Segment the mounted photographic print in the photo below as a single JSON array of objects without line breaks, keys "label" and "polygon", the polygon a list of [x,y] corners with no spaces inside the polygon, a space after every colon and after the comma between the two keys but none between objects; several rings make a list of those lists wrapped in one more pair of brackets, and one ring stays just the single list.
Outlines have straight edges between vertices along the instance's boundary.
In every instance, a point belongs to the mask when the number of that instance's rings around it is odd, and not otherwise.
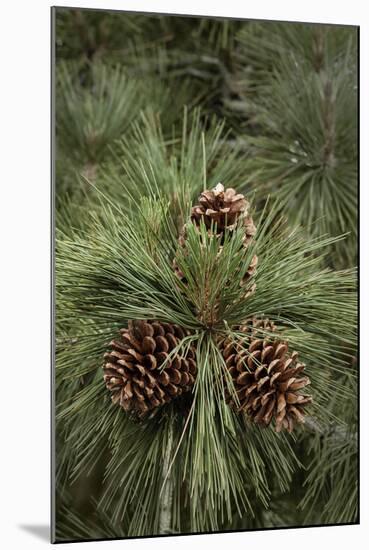
[{"label": "mounted photographic print", "polygon": [[358,217],[358,27],[339,25],[227,19],[53,7],[53,175],[55,248],[53,408],[53,542],[62,542],[358,523],[357,243]]}]

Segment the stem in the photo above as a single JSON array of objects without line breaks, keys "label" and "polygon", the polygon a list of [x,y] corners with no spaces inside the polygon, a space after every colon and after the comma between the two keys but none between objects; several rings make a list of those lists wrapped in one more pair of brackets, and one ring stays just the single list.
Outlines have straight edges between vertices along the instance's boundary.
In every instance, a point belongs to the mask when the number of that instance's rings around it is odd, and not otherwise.
[{"label": "stem", "polygon": [[170,424],[163,468],[163,482],[162,497],[160,501],[159,533],[160,534],[167,534],[171,532],[172,507],[173,495],[173,480],[170,474],[171,464],[171,457],[173,445],[173,440],[172,427]]},{"label": "stem", "polygon": [[207,185],[207,174],[206,169],[207,171],[206,160],[206,150],[204,133],[202,131],[201,138],[202,143],[203,163],[203,189],[205,192]]},{"label": "stem", "polygon": [[323,69],[324,65],[324,53],[325,41],[324,32],[321,27],[317,27],[314,31],[313,36],[313,62],[314,70],[318,73]]},{"label": "stem", "polygon": [[335,164],[334,150],[335,130],[334,107],[334,99],[332,82],[329,78],[324,85],[324,96],[322,110],[324,129],[323,127],[324,135],[323,162],[325,166],[334,166]]}]

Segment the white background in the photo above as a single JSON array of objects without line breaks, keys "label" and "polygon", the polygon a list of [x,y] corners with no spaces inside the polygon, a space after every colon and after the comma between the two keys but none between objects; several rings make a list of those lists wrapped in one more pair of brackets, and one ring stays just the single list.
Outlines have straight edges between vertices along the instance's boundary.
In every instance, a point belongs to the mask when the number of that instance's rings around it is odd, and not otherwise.
[{"label": "white background", "polygon": [[[4,549],[46,547],[49,521],[49,447],[50,313],[50,163],[49,159],[50,89],[50,3],[44,0],[11,2],[1,7],[0,32],[1,47],[0,122],[1,157],[0,172],[0,271],[1,353],[0,358],[1,380],[0,401],[1,437],[0,466],[0,544]],[[307,549],[333,546],[335,550],[364,547],[364,537],[369,540],[368,485],[368,386],[366,342],[368,323],[364,322],[367,314],[369,269],[366,251],[368,232],[368,96],[369,17],[365,12],[365,2],[329,0],[298,2],[291,0],[245,2],[227,1],[216,5],[210,0],[173,0],[94,1],[72,3],[78,6],[193,14],[354,24],[361,26],[361,285],[361,339],[364,350],[361,362],[361,498],[361,526],[317,528],[262,532],[92,543],[89,548],[109,548],[121,546],[128,549],[188,548],[225,547],[289,548]],[[61,0],[58,5],[69,5]]]}]

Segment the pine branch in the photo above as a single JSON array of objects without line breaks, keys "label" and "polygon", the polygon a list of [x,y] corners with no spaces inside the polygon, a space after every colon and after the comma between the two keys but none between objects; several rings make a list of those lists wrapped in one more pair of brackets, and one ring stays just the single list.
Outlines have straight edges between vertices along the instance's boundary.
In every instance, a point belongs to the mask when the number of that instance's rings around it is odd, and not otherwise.
[{"label": "pine branch", "polygon": [[[225,370],[216,347],[217,336],[234,331],[234,325],[251,316],[266,315],[277,323],[281,332],[301,354],[312,382],[317,415],[328,420],[334,418],[336,413],[326,410],[333,388],[339,404],[347,401],[345,358],[337,352],[335,342],[353,342],[355,337],[355,279],[350,272],[337,273],[320,269],[318,250],[331,244],[331,239],[307,241],[301,234],[275,223],[275,211],[259,221],[253,245],[243,249],[241,229],[225,237],[219,254],[220,243],[209,236],[203,225],[199,231],[188,229],[188,252],[179,262],[189,284],[180,284],[171,264],[176,250],[176,229],[171,219],[171,204],[154,183],[151,192],[128,214],[116,202],[110,207],[104,205],[99,216],[94,218],[86,239],[83,235],[63,236],[58,245],[58,293],[59,323],[69,323],[69,334],[78,341],[74,344],[63,344],[57,370],[62,381],[91,370],[92,377],[87,385],[72,395],[68,395],[65,403],[59,401],[59,421],[66,424],[68,445],[76,445],[73,465],[64,464],[62,469],[72,470],[74,479],[93,466],[95,458],[113,445],[113,456],[107,465],[105,489],[98,506],[101,510],[112,515],[114,523],[128,513],[130,534],[158,533],[160,529],[200,531],[206,529],[215,530],[232,521],[235,513],[252,521],[255,499],[266,507],[272,495],[267,476],[280,480],[280,491],[287,491],[298,463],[290,443],[268,430],[251,429],[237,419],[225,402],[222,380]],[[168,419],[172,413],[164,407],[154,423],[152,418],[136,426],[129,421],[118,421],[120,411],[106,405],[101,375],[98,371],[105,345],[129,319],[149,319],[153,318],[187,327],[194,331],[198,372],[193,395],[194,411],[188,424],[180,417],[173,448],[180,446],[170,470],[170,483],[164,497],[164,511],[153,510],[150,499],[160,492],[162,481],[167,475],[167,462],[158,459],[159,453],[168,446]],[[257,292],[245,299],[241,283],[250,258],[256,252],[260,259],[256,280]],[[205,303],[219,315],[209,331],[208,320],[199,315],[202,294],[207,287]],[[168,507],[173,489],[172,518],[169,525]],[[86,323],[81,338],[81,317]]]},{"label": "pine branch", "polygon": [[281,209],[293,224],[300,224],[313,236],[328,234],[332,236],[348,232],[349,237],[333,246],[329,265],[343,267],[354,265],[356,260],[357,159],[357,115],[356,30],[350,29],[279,23],[264,25],[259,23],[250,25],[241,31],[239,36],[238,67],[239,75],[232,75],[234,89],[240,99],[236,101],[237,110],[232,116],[233,99],[226,113],[243,127],[240,133],[250,149],[245,168],[261,202],[268,192],[279,201]]},{"label": "pine branch", "polygon": [[[331,265],[353,265],[355,254],[356,193],[355,140],[355,43],[353,30],[267,23],[217,21],[80,12],[72,24],[66,12],[58,19],[59,49],[70,61],[58,64],[57,256],[56,260],[57,354],[56,362],[58,530],[59,539],[149,535],[293,525],[305,523],[355,521],[357,500],[356,373],[350,362],[356,348],[356,275],[354,270],[333,271]],[[228,395],[237,403],[238,395],[218,343],[226,337],[240,344],[246,338],[239,325],[253,317],[269,318],[275,325],[275,337],[287,342],[306,365],[313,399],[306,422],[291,434],[274,432],[272,423],[264,431],[230,406]],[[168,353],[159,370],[163,374],[176,356],[186,358],[190,346],[196,350],[196,376],[193,389],[140,418],[112,403],[103,376],[104,352],[130,320],[155,320],[186,328],[190,332]],[[253,215],[257,230],[247,247],[243,245],[244,229],[240,223],[216,238],[217,224],[189,223],[191,208],[202,190],[219,184],[255,191],[258,209]],[[218,112],[222,96],[230,130],[211,113]],[[254,255],[259,259],[245,289],[245,277]],[[274,336],[264,330],[263,339]]]}]

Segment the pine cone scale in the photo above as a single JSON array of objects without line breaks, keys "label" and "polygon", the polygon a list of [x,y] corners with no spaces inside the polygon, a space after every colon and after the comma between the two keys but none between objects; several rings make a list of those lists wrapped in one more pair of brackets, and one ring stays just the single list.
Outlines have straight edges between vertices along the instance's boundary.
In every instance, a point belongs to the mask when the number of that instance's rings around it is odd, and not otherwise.
[{"label": "pine cone scale", "polygon": [[[177,325],[155,321],[129,321],[128,327],[120,330],[121,340],[113,340],[110,344],[111,350],[104,355],[104,379],[107,389],[111,390],[113,403],[118,403],[125,410],[142,416],[169,401],[173,398],[192,389],[195,381],[196,368],[195,353],[191,347],[186,358],[175,354],[171,359],[170,354],[176,348],[187,332]],[[165,367],[161,368],[165,361]]]},{"label": "pine cone scale", "polygon": [[238,329],[246,336],[238,341],[226,339],[220,345],[227,370],[232,379],[239,403],[235,402],[231,394],[227,392],[227,400],[236,410],[245,412],[253,422],[262,426],[268,426],[275,419],[275,431],[280,432],[283,428],[292,431],[296,422],[300,424],[304,422],[305,406],[312,402],[312,397],[297,393],[311,382],[307,376],[300,376],[306,366],[298,361],[298,356],[296,352],[289,353],[287,342],[265,336],[265,332],[271,333],[275,332],[275,326],[267,320],[259,320],[254,318]]},{"label": "pine cone scale", "polygon": [[144,354],[151,354],[155,351],[156,345],[156,343],[154,339],[150,336],[145,336],[142,341],[142,345],[141,347]]}]

